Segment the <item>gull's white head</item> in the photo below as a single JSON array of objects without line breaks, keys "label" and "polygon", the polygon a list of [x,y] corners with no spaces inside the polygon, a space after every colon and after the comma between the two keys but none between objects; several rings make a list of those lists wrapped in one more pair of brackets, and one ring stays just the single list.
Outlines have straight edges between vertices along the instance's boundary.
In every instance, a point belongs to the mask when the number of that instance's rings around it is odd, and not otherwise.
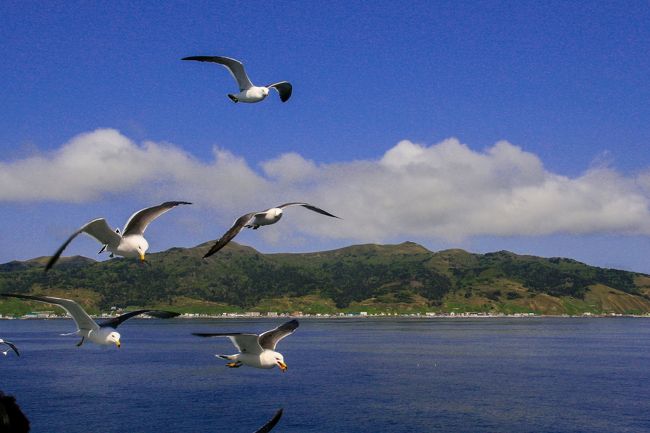
[{"label": "gull's white head", "polygon": [[274,358],[275,362],[278,366],[282,372],[286,372],[288,368],[288,367],[284,361],[284,359],[283,355],[277,352],[274,353]]},{"label": "gull's white head", "polygon": [[145,254],[148,248],[148,244],[146,240],[143,237],[143,240],[144,242],[138,244],[137,248],[139,257],[141,261],[145,261]]},{"label": "gull's white head", "polygon": [[141,235],[130,235],[132,236],[124,237],[122,241],[125,245],[124,251],[119,254],[128,257],[139,257],[141,261],[145,262],[145,254],[149,247],[147,240]]},{"label": "gull's white head", "polygon": [[121,346],[120,337],[121,337],[119,333],[115,331],[113,331],[108,334],[106,338],[107,344],[109,344],[114,343],[119,349]]},{"label": "gull's white head", "polygon": [[269,89],[267,87],[263,87],[262,89],[262,93],[263,97],[267,97],[269,93]]}]

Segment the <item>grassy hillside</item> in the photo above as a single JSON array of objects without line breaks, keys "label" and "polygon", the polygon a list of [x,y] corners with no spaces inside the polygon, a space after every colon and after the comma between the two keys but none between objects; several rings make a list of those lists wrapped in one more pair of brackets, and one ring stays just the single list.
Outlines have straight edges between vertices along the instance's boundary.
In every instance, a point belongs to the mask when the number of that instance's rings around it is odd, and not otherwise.
[{"label": "grassy hillside", "polygon": [[[101,262],[81,257],[70,257],[62,260],[47,275],[42,271],[46,258],[0,264],[0,292],[59,294],[83,300],[92,309],[106,309],[112,306],[163,306],[185,312],[263,311],[326,313],[342,311],[395,312],[419,312],[434,311],[534,312],[547,314],[614,313],[650,313],[650,277],[642,274],[589,266],[570,259],[523,256],[504,251],[485,254],[474,254],[461,250],[448,250],[434,253],[417,244],[407,242],[399,245],[357,245],[331,251],[299,254],[262,254],[251,248],[232,243],[210,259],[201,259],[211,244],[207,243],[193,248],[177,248],[149,255],[150,267],[133,260],[117,259]],[[0,313],[25,308],[14,301],[0,303]]]}]

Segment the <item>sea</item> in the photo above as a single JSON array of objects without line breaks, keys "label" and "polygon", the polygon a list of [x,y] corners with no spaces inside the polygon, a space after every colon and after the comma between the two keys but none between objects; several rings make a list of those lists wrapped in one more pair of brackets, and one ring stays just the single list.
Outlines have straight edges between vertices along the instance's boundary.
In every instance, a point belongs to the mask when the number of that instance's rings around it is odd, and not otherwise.
[{"label": "sea", "polygon": [[286,372],[248,368],[229,369],[215,354],[236,353],[228,338],[199,338],[193,332],[261,332],[283,323],[286,319],[133,319],[121,324],[122,347],[87,344],[76,348],[77,337],[59,335],[76,329],[70,320],[0,320],[0,337],[17,343],[22,356],[0,356],[0,390],[14,397],[31,422],[32,433],[214,433],[253,433],[282,407],[283,416],[272,432],[374,433],[461,432],[650,432],[650,318],[536,318],[406,318],[300,319],[300,328],[277,345],[290,369]]}]

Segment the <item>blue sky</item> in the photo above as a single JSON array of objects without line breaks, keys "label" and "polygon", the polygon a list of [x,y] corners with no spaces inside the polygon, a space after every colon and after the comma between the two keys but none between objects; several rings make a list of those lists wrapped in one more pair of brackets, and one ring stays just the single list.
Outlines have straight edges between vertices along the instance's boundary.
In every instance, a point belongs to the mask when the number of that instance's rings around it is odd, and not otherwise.
[{"label": "blue sky", "polygon": [[[504,249],[543,256],[567,256],[596,265],[650,272],[650,155],[650,80],[650,7],[647,2],[406,2],[263,2],[111,3],[67,2],[55,5],[12,1],[0,3],[0,111],[0,262],[51,254],[70,233],[92,218],[103,216],[114,226],[122,226],[132,211],[167,200],[190,200],[196,204],[166,214],[147,230],[151,251],[197,244],[218,237],[239,215],[288,201],[309,201],[345,218],[337,222],[300,209],[290,209],[281,224],[241,235],[237,240],[266,252],[311,251],[364,242],[392,243],[413,240],[433,250],[455,247],[481,252]],[[260,104],[233,104],[225,95],[235,90],[233,79],[218,65],[179,61],[189,55],[225,55],[242,60],[256,85],[288,79],[294,86],[293,98],[283,105],[275,94]],[[66,253],[95,256],[97,247],[91,239],[79,238]]]}]

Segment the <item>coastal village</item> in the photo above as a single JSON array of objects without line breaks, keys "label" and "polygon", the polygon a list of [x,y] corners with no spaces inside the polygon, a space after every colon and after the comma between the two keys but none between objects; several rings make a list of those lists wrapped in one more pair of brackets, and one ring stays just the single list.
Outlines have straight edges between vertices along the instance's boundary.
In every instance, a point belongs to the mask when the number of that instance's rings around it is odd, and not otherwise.
[{"label": "coastal village", "polygon": [[[354,312],[341,312],[334,314],[317,313],[313,314],[296,311],[290,313],[268,312],[264,313],[252,311],[239,313],[230,312],[218,314],[192,313],[184,313],[176,318],[181,319],[245,319],[282,318],[293,317],[323,319],[358,318],[419,318],[423,319],[430,318],[523,318],[546,317],[641,317],[650,318],[650,313],[642,314],[625,314],[617,313],[597,314],[586,312],[576,315],[544,315],[531,312],[507,314],[503,313],[473,312],[437,312],[415,313],[369,313],[364,311]],[[35,311],[20,316],[6,315],[0,314],[0,320],[20,320],[69,319],[68,315],[52,311]],[[111,312],[97,315],[89,315],[94,319],[110,319],[126,312],[120,309],[111,309]],[[146,314],[139,317],[143,319],[150,319]]]}]

